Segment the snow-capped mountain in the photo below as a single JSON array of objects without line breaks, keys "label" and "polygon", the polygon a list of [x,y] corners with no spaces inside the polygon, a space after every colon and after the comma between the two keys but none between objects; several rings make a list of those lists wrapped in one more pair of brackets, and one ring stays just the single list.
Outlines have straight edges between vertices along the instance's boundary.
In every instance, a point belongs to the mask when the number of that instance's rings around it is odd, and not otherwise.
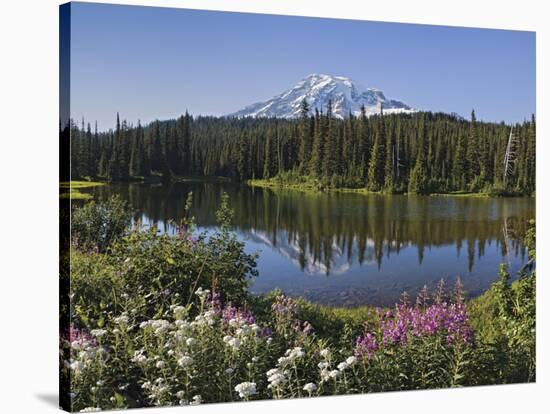
[{"label": "snow-capped mountain", "polygon": [[380,113],[380,103],[385,114],[394,113],[409,113],[417,111],[401,101],[386,98],[382,91],[357,84],[347,77],[318,74],[311,74],[291,88],[267,101],[250,105],[227,116],[246,117],[271,117],[288,118],[299,117],[301,104],[305,97],[311,113],[316,108],[320,111],[326,112],[329,100],[332,100],[332,107],[333,115],[338,118],[344,118],[351,114],[358,116],[361,111],[361,106],[365,105],[366,115]]}]

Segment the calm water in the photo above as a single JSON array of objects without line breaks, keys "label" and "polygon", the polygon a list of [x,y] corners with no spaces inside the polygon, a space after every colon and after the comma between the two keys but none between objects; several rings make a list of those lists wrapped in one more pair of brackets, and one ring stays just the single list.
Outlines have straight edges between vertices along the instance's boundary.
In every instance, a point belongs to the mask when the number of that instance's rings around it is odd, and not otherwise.
[{"label": "calm water", "polygon": [[526,260],[526,252],[521,242],[529,219],[535,217],[535,200],[527,198],[492,199],[478,198],[365,195],[337,193],[325,194],[312,194],[256,188],[227,183],[177,183],[167,187],[145,184],[113,185],[89,189],[97,198],[102,199],[116,193],[128,200],[144,223],[157,223],[162,231],[174,231],[167,221],[181,218],[188,192],[193,191],[193,214],[200,229],[211,230],[216,227],[215,212],[219,205],[222,191],[229,193],[231,206],[235,210],[234,229],[245,243],[247,252],[259,251],[258,267],[260,274],[251,287],[252,293],[260,293],[279,288],[290,295],[301,296],[325,304],[351,306],[364,304],[387,305],[395,302],[404,290],[413,295],[426,283],[431,288],[442,277],[452,284],[459,274],[469,295],[474,296],[483,292],[497,276],[499,263],[508,262],[512,271],[517,271]]}]

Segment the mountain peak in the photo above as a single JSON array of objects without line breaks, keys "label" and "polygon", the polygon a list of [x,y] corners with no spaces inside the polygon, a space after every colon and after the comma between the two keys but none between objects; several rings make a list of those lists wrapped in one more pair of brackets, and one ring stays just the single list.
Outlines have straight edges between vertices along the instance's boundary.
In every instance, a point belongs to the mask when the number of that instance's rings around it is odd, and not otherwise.
[{"label": "mountain peak", "polygon": [[406,113],[415,112],[416,110],[400,101],[386,98],[381,90],[373,88],[367,88],[354,82],[348,77],[317,73],[311,73],[289,89],[265,102],[259,102],[248,106],[230,115],[238,117],[267,117],[294,118],[299,116],[302,100],[306,100],[311,111],[315,110],[326,111],[330,99],[332,106],[333,115],[337,118],[346,118],[350,113],[356,116],[360,114],[363,105],[368,116],[379,112],[381,104],[384,109],[384,113]]}]

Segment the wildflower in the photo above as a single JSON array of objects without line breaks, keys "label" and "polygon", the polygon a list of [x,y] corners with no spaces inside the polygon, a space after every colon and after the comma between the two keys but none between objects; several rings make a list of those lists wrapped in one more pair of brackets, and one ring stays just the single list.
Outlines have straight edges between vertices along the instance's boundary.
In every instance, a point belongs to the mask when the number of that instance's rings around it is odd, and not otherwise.
[{"label": "wildflower", "polygon": [[187,346],[191,347],[195,345],[197,341],[195,338],[188,338],[186,341]]},{"label": "wildflower", "polygon": [[178,365],[180,365],[182,367],[187,367],[193,364],[193,358],[189,356],[185,355],[178,360]]},{"label": "wildflower", "polygon": [[200,405],[202,402],[202,396],[200,395],[196,395],[192,397],[192,403],[191,401],[190,405]]},{"label": "wildflower", "polygon": [[179,306],[175,306],[172,310],[174,315],[177,319],[181,319],[185,317],[187,314],[187,310],[184,306],[178,305]]},{"label": "wildflower", "polygon": [[215,324],[216,320],[216,315],[214,311],[207,311],[203,313],[205,314],[200,315],[195,318],[197,322],[211,326]]},{"label": "wildflower", "polygon": [[290,298],[284,295],[280,295],[275,298],[274,304],[273,302],[272,306],[272,310],[277,314],[281,316],[287,317],[291,317],[298,311],[298,307],[296,302]]},{"label": "wildflower", "polygon": [[273,368],[275,369],[270,369],[266,374],[268,381],[271,384],[267,387],[270,388],[276,388],[283,384],[287,381],[285,376],[283,372],[282,372],[277,368]]},{"label": "wildflower", "polygon": [[155,364],[156,368],[161,369],[165,367],[166,365],[166,363],[165,362],[161,360],[162,361],[157,361],[156,366]]},{"label": "wildflower", "polygon": [[232,338],[227,342],[229,346],[231,346],[234,350],[238,350],[240,348],[241,342],[238,338]]},{"label": "wildflower", "polygon": [[223,337],[223,341],[226,343],[229,343],[233,338],[232,336],[228,335],[227,335]]},{"label": "wildflower", "polygon": [[304,385],[303,390],[307,392],[311,395],[313,392],[317,390],[317,386],[313,383],[308,383]]},{"label": "wildflower", "polygon": [[256,383],[252,382],[243,382],[235,386],[234,390],[238,393],[240,398],[244,399],[248,399],[248,397],[256,394]]},{"label": "wildflower", "polygon": [[330,377],[335,379],[339,377],[341,375],[341,371],[337,370],[333,370],[328,373]]},{"label": "wildflower", "polygon": [[95,329],[90,331],[90,334],[95,337],[100,338],[106,334],[108,332],[104,329]]},{"label": "wildflower", "polygon": [[289,356],[292,360],[302,358],[305,354],[301,347],[295,347],[290,351]]},{"label": "wildflower", "polygon": [[309,334],[309,333],[313,332],[313,326],[307,321],[306,320],[303,324],[302,332],[305,334]]},{"label": "wildflower", "polygon": [[321,358],[322,357],[326,359],[330,358],[331,354],[330,350],[325,348],[320,351]]},{"label": "wildflower", "polygon": [[318,363],[318,368],[322,370],[324,370],[328,368],[329,367],[329,363],[325,361]]},{"label": "wildflower", "polygon": [[378,349],[378,343],[375,336],[370,333],[368,333],[363,336],[357,338],[355,346],[355,353],[356,357],[365,356],[370,359]]},{"label": "wildflower", "polygon": [[70,363],[70,366],[71,370],[75,371],[75,373],[81,372],[80,371],[84,368],[84,364],[82,362],[78,361],[74,361]]},{"label": "wildflower", "polygon": [[189,327],[189,322],[184,320],[179,319],[175,321],[176,328],[177,327],[181,329],[184,329]]},{"label": "wildflower", "polygon": [[169,321],[163,320],[152,320],[151,322],[151,326],[154,330],[155,335],[159,336],[163,334],[169,329],[170,325]]},{"label": "wildflower", "polygon": [[346,364],[347,362],[348,366],[353,366],[356,362],[357,364],[357,358],[355,356],[351,356],[346,359]]},{"label": "wildflower", "polygon": [[291,362],[291,359],[288,357],[281,357],[279,358],[278,359],[278,365],[283,366]]},{"label": "wildflower", "polygon": [[129,322],[129,318],[127,314],[128,313],[124,313],[119,316],[114,318],[113,321],[115,323],[119,325],[127,325]]},{"label": "wildflower", "polygon": [[268,382],[270,382],[270,383],[267,388],[276,388],[283,384],[287,381],[285,376],[282,373],[278,373],[268,378]]},{"label": "wildflower", "polygon": [[145,363],[147,361],[147,357],[144,355],[143,354],[143,350],[139,350],[134,352],[134,357],[130,360],[133,362],[137,362],[135,363],[141,364]]},{"label": "wildflower", "polygon": [[202,287],[199,287],[195,292],[196,295],[203,300],[209,295],[210,291],[211,290],[205,289],[207,290],[203,290]]},{"label": "wildflower", "polygon": [[280,372],[281,371],[277,368],[274,368],[267,371],[266,376],[269,377],[275,374]]},{"label": "wildflower", "polygon": [[339,363],[337,367],[338,369],[338,370],[342,371],[346,370],[349,366],[346,362],[342,362],[340,363]]}]

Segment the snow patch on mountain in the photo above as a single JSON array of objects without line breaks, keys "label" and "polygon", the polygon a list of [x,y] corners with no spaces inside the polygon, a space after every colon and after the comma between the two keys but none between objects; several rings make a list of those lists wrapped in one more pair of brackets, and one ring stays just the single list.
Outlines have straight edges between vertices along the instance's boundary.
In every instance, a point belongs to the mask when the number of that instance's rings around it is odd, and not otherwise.
[{"label": "snow patch on mountain", "polygon": [[350,78],[323,74],[311,74],[291,88],[265,102],[259,102],[248,106],[234,113],[227,115],[234,117],[265,117],[294,118],[300,116],[301,103],[305,98],[312,114],[315,109],[326,112],[330,99],[332,103],[332,111],[334,117],[342,119],[347,117],[350,113],[356,116],[360,115],[363,105],[367,116],[379,113],[382,105],[384,114],[399,113],[413,113],[417,110],[400,101],[386,98],[381,90],[370,88],[354,83]]}]

